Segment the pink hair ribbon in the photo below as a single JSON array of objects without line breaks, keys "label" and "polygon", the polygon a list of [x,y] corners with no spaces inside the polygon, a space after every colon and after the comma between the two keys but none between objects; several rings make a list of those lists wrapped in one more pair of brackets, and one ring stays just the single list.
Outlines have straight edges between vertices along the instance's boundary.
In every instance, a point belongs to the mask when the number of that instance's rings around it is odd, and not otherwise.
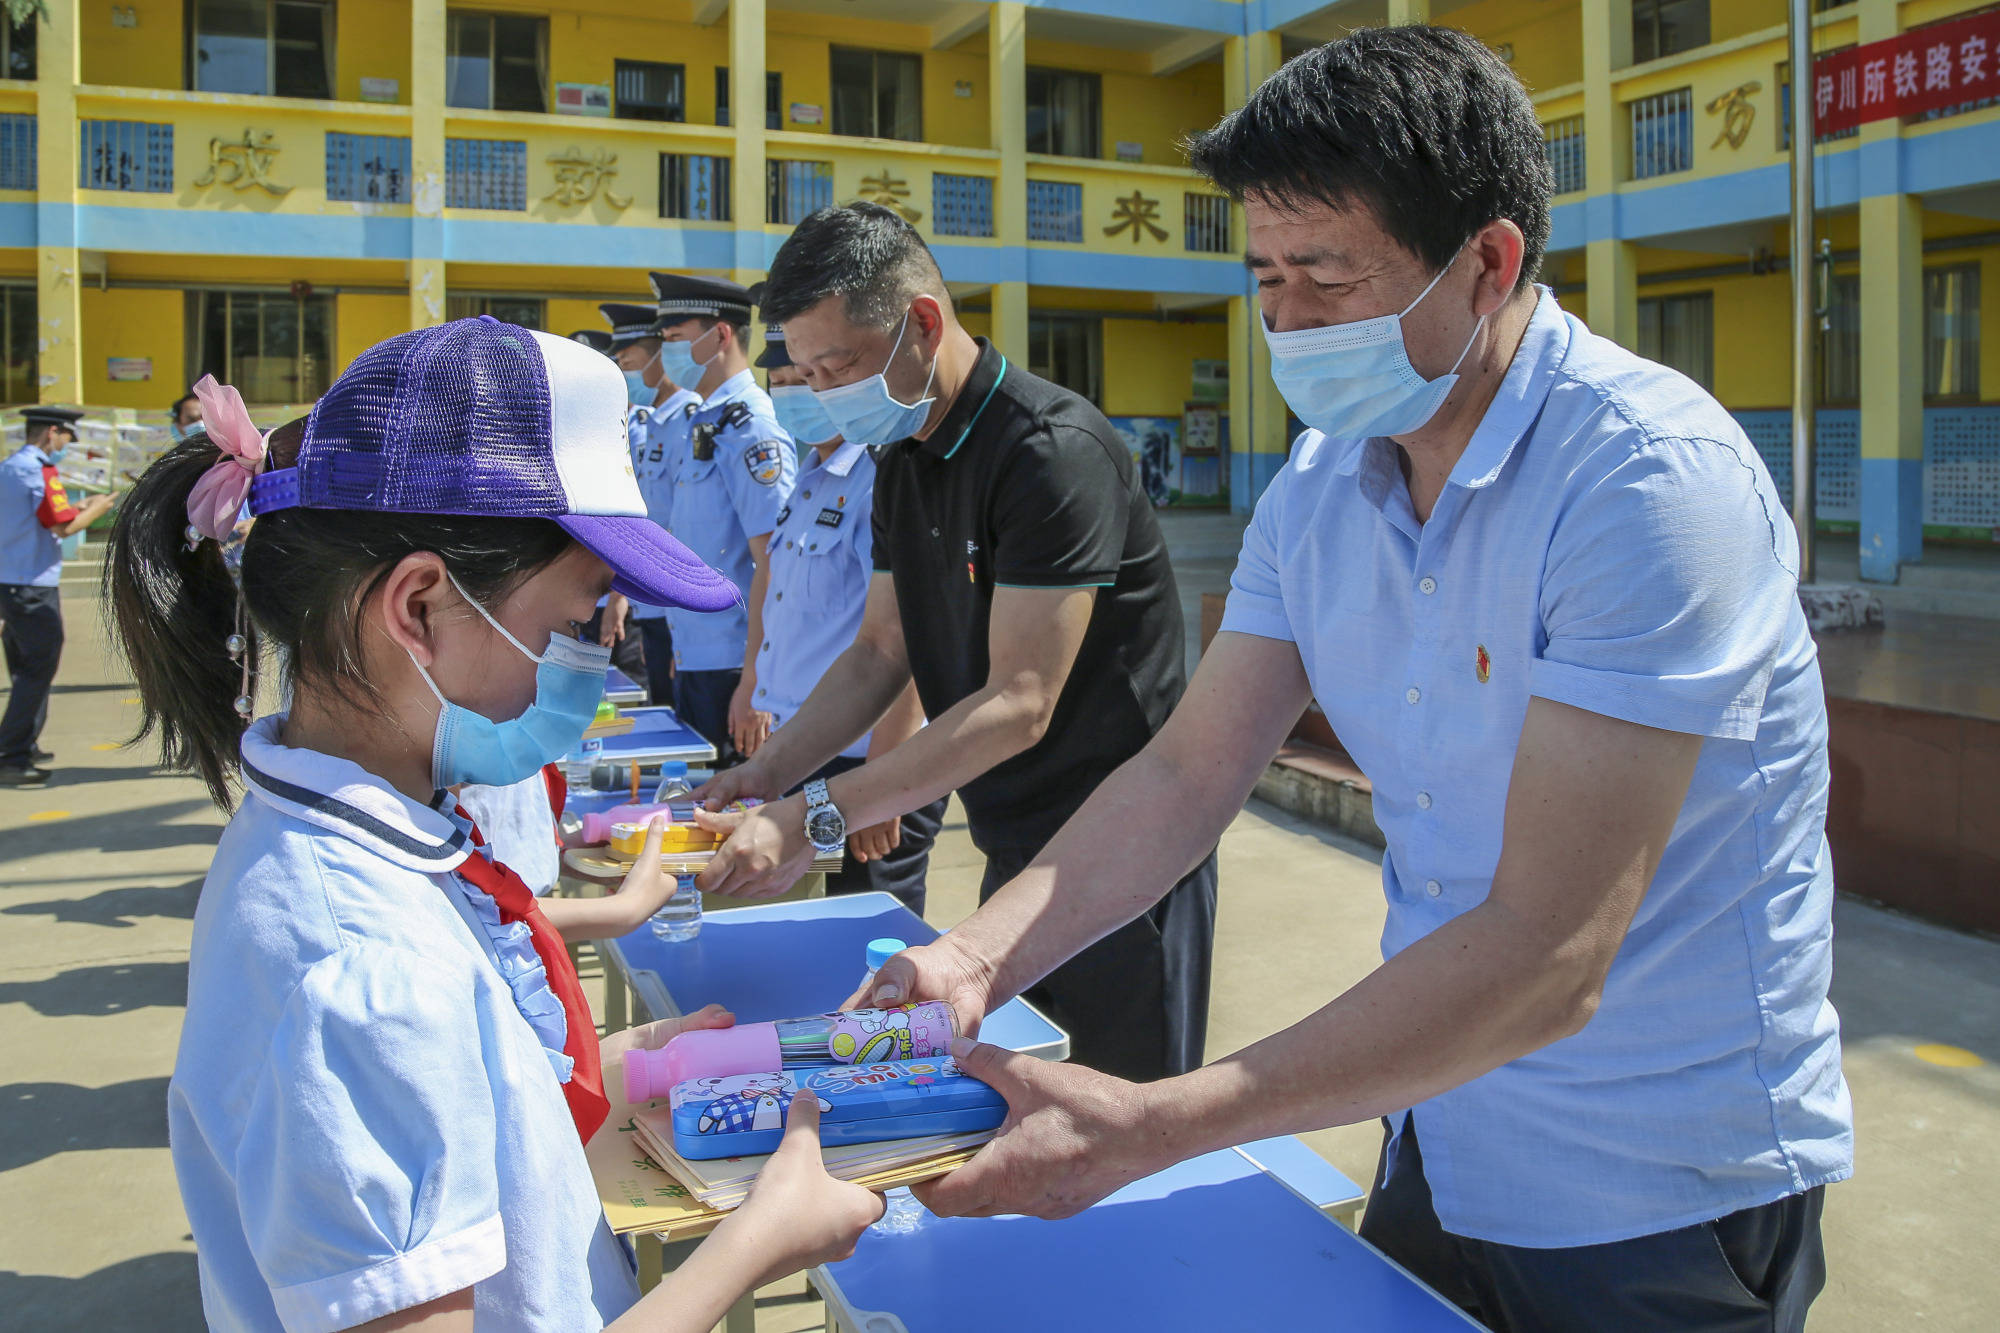
[{"label": "pink hair ribbon", "polygon": [[266,455],[266,438],[253,423],[236,387],[219,384],[212,375],[204,375],[191,389],[203,408],[203,427],[208,438],[224,455],[195,485],[186,504],[190,524],[205,536],[220,541],[228,540]]}]

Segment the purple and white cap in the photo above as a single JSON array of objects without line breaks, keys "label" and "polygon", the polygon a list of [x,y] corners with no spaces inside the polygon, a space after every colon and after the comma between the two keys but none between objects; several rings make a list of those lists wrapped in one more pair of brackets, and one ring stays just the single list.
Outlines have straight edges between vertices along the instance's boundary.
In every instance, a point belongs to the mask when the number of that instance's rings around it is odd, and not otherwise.
[{"label": "purple and white cap", "polygon": [[442,515],[549,518],[613,568],[615,589],[638,602],[703,611],[727,610],[741,596],[731,580],[708,566],[647,516],[628,451],[626,383],[613,361],[582,343],[479,316],[399,335],[364,351],[313,406],[294,467],[265,472],[253,484],[249,506],[254,516],[294,507]]}]

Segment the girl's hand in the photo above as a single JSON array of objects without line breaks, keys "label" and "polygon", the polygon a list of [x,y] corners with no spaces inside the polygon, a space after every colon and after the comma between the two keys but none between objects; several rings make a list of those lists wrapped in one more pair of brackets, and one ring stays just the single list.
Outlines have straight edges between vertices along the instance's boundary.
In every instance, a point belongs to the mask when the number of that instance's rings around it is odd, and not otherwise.
[{"label": "girl's hand", "polygon": [[798,1270],[849,1258],[861,1233],[884,1215],[884,1197],[859,1185],[835,1179],[826,1172],[821,1156],[818,1130],[820,1113],[817,1098],[809,1092],[794,1097],[787,1112],[787,1129],[781,1145],[764,1166],[748,1198],[722,1226],[732,1234],[732,1243],[744,1244],[767,1265],[756,1285],[761,1286]]},{"label": "girl's hand", "polygon": [[600,1044],[602,1063],[609,1071],[628,1049],[657,1049],[682,1032],[703,1029],[732,1027],[734,1023],[734,1015],[719,1005],[711,1004],[693,1014],[645,1024],[606,1036]]}]

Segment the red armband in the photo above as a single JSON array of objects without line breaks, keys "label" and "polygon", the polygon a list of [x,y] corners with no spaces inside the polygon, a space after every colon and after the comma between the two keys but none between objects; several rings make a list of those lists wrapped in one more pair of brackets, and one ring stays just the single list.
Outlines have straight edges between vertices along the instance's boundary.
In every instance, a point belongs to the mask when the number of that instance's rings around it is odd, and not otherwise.
[{"label": "red armband", "polygon": [[54,465],[44,465],[42,469],[44,495],[36,513],[38,522],[45,528],[51,529],[71,523],[79,516],[79,512],[72,504]]}]

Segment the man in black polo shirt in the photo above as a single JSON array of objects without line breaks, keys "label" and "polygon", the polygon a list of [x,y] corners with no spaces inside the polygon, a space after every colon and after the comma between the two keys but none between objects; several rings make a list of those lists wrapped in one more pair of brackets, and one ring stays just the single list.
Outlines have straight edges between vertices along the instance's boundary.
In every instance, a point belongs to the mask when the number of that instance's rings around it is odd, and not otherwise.
[{"label": "man in black polo shirt", "polygon": [[[821,210],[801,223],[776,256],[763,295],[763,316],[784,326],[789,353],[846,439],[879,446],[871,583],[862,631],[794,716],[749,761],[706,787],[711,806],[740,795],[775,798],[868,730],[913,677],[930,725],[886,757],[717,827],[735,830],[699,881],[704,889],[755,898],[780,892],[802,872],[815,847],[837,845],[845,831],[896,817],[956,789],[987,865],[981,901],[1025,868],[1103,779],[1146,745],[1184,692],[1183,625],[1168,553],[1127,451],[1101,413],[1084,399],[1031,374],[961,328],[935,262],[918,233],[887,208],[854,205]],[[1072,1033],[1074,1059],[1129,1079],[1153,1079],[1201,1064],[1217,888],[1213,850],[1152,910],[1093,945],[1027,993]]]}]

